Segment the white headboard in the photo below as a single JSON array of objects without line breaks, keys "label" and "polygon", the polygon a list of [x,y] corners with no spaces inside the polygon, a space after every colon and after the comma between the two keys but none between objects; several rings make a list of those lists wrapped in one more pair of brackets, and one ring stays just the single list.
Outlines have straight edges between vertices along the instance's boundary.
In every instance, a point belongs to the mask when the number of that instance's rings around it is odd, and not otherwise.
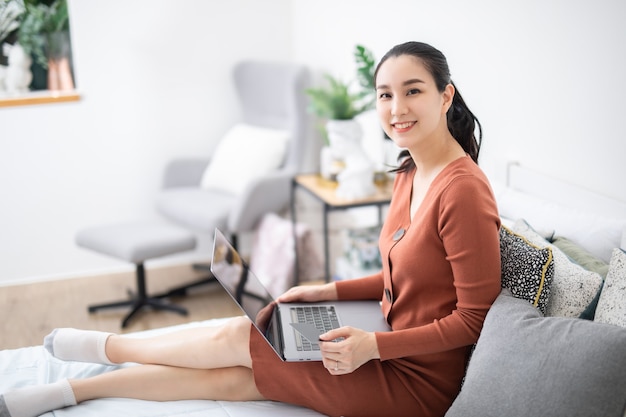
[{"label": "white headboard", "polygon": [[564,236],[579,244],[605,261],[610,259],[613,248],[619,247],[626,248],[626,203],[568,183],[523,167],[516,163],[510,163],[508,167],[506,187],[501,188],[493,187],[501,216],[510,220],[524,219],[535,229],[543,233]]},{"label": "white headboard", "polygon": [[626,220],[626,202],[619,201],[583,188],[526,168],[515,162],[512,162],[507,165],[507,186],[514,189],[522,192],[531,194],[544,199],[558,202],[566,206],[571,207],[605,216]]}]

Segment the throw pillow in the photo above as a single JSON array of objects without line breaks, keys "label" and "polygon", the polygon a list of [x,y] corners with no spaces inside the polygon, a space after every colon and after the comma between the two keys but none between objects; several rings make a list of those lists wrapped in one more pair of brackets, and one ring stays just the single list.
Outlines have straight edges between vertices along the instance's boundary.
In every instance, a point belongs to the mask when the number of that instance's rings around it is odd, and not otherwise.
[{"label": "throw pillow", "polygon": [[626,253],[621,249],[615,248],[612,255],[607,276],[599,298],[594,321],[626,327]]},{"label": "throw pillow", "polygon": [[238,195],[242,194],[250,182],[280,167],[284,159],[290,134],[288,131],[258,127],[244,124],[239,124],[230,129],[219,142],[203,175],[201,182],[201,187],[215,189]]},{"label": "throw pillow", "polygon": [[[575,263],[590,271],[596,272],[604,279],[608,273],[609,265],[579,245],[567,238],[560,236],[556,236],[551,241],[552,244],[558,248]],[[579,318],[590,320],[594,320],[595,312],[602,288],[601,286],[591,302],[581,314]]]},{"label": "throw pillow", "polygon": [[523,301],[512,297],[508,290],[503,289],[487,314],[482,331],[469,364],[463,388],[444,417],[516,417],[539,416],[564,417],[619,417],[623,415],[626,402],[626,356],[624,352],[626,344],[626,328],[572,318],[542,317],[539,311]]},{"label": "throw pillow", "polygon": [[567,238],[562,236],[556,236],[551,241],[552,244],[558,248],[573,261],[587,270],[596,272],[603,278],[605,278],[608,272],[609,267],[608,263],[597,257],[578,244]]},{"label": "throw pillow", "polygon": [[591,303],[601,287],[603,281],[599,274],[587,270],[573,262],[560,250],[555,246],[550,244],[533,230],[523,219],[516,221],[513,231],[520,234],[537,246],[551,248],[554,259],[554,275],[550,289],[550,297],[546,311],[546,316],[575,317],[580,317]]},{"label": "throw pillow", "polygon": [[527,300],[540,310],[544,315],[550,295],[550,286],[553,276],[554,266],[551,248],[540,248],[532,244],[522,236],[513,232],[505,226],[500,227],[500,243],[502,278],[502,287],[508,288],[515,297]]}]

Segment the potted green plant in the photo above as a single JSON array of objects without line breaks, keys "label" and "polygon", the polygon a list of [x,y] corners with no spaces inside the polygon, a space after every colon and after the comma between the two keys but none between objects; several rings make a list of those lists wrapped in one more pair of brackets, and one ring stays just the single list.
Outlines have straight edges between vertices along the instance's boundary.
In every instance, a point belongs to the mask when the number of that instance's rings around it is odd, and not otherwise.
[{"label": "potted green plant", "polygon": [[350,120],[363,112],[372,108],[374,102],[372,97],[374,89],[373,73],[375,61],[372,53],[368,49],[361,45],[356,45],[354,53],[355,60],[357,64],[357,78],[363,90],[357,92],[351,91],[351,83],[345,82],[328,74],[323,75],[329,85],[322,87],[306,89],[306,93],[310,96],[310,110],[322,119],[331,120]]},{"label": "potted green plant", "polygon": [[361,96],[361,100],[365,100],[366,109],[374,108],[375,102],[375,83],[374,76],[376,61],[372,52],[362,45],[356,45],[354,53],[354,57],[357,65],[357,79],[362,88]]},{"label": "potted green plant", "polygon": [[367,103],[361,103],[363,96],[363,92],[354,93],[350,91],[350,84],[336,78],[329,74],[325,74],[324,77],[329,84],[323,87],[306,89],[306,93],[310,96],[310,104],[309,109],[319,117],[328,120],[351,120],[359,114],[368,109]]},{"label": "potted green plant", "polygon": [[74,88],[71,59],[71,45],[69,31],[69,18],[67,0],[25,0],[25,11],[22,17],[18,33],[18,42],[26,52],[33,57],[38,67],[43,70],[42,75],[45,81],[41,82],[33,82],[34,89],[45,88],[52,90],[70,90]]},{"label": "potted green plant", "polygon": [[22,2],[17,0],[12,0],[6,1],[0,2],[0,43],[6,40],[20,25],[20,17],[24,10],[24,6]]},{"label": "potted green plant", "polygon": [[325,86],[304,90],[310,99],[309,110],[321,119],[323,128],[321,129],[326,145],[321,149],[320,162],[322,176],[328,179],[334,179],[345,166],[344,161],[349,148],[354,149],[360,147],[362,132],[360,123],[354,118],[373,107],[373,77],[374,59],[372,53],[365,47],[357,45],[354,52],[355,59],[357,63],[357,76],[361,89],[359,90],[352,89],[352,83],[343,81],[329,74],[324,74],[324,78],[327,82]]},{"label": "potted green plant", "polygon": [[18,34],[18,43],[24,48],[25,52],[33,56],[38,64],[45,68],[48,68],[48,60],[49,50],[54,48],[54,40],[50,38],[57,36],[61,36],[69,33],[69,18],[67,4],[67,0],[55,0],[51,2],[44,2],[40,0],[25,0],[25,11],[22,17]]}]

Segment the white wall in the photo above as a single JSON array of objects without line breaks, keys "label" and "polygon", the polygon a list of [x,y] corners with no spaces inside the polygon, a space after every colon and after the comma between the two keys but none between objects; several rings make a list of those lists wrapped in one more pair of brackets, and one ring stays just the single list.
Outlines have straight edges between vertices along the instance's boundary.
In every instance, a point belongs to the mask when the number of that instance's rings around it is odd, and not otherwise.
[{"label": "white wall", "polygon": [[322,71],[331,70],[335,75],[349,76],[355,72],[351,54],[356,42],[369,46],[379,59],[393,45],[410,40],[424,41],[440,49],[448,58],[453,78],[468,103],[483,124],[485,133],[481,165],[492,178],[504,179],[504,161],[514,159],[531,168],[565,179],[603,194],[626,201],[626,187],[621,184],[626,175],[626,140],[623,126],[626,91],[626,26],[622,23],[626,12],[626,2],[619,0],[479,0],[475,1],[451,0],[443,2],[420,0],[361,1],[357,0],[321,0],[313,2],[294,1],[294,20],[296,52],[295,59]]},{"label": "white wall", "polygon": [[166,161],[177,156],[208,155],[216,140],[239,116],[230,76],[233,64],[240,59],[260,57],[288,61],[293,49],[290,24],[291,6],[289,0],[239,0],[225,1],[183,0],[107,0],[69,1],[77,87],[84,96],[79,103],[7,108],[0,111],[0,281],[39,277],[66,276],[126,265],[121,262],[75,247],[74,236],[77,231],[88,226],[155,216],[153,203]]},{"label": "white wall", "polygon": [[620,0],[495,0],[438,2],[421,0],[240,0],[226,1],[180,0],[172,3],[162,0],[70,0],[77,81],[84,98],[79,103],[0,110],[0,281],[79,274],[122,264],[76,248],[72,239],[77,230],[88,225],[154,216],[152,203],[165,162],[175,156],[208,154],[216,139],[238,115],[231,85],[226,81],[233,63],[244,56],[289,59],[347,78],[354,76],[353,46],[358,42],[370,47],[378,58],[395,43],[419,39],[437,46],[448,57],[454,81],[486,129],[481,165],[495,179],[502,179],[504,161],[514,159],[527,166],[625,201],[626,146],[621,127],[626,93],[626,30],[621,21],[626,14],[626,3]]}]

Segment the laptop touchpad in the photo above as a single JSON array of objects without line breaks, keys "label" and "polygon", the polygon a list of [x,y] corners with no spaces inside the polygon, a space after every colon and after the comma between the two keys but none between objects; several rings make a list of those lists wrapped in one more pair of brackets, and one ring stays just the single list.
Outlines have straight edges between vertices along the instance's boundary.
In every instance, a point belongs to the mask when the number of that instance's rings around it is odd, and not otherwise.
[{"label": "laptop touchpad", "polygon": [[316,326],[310,323],[290,323],[291,326],[296,330],[304,337],[308,340],[313,343],[319,343],[319,337],[324,331],[319,330]]}]

